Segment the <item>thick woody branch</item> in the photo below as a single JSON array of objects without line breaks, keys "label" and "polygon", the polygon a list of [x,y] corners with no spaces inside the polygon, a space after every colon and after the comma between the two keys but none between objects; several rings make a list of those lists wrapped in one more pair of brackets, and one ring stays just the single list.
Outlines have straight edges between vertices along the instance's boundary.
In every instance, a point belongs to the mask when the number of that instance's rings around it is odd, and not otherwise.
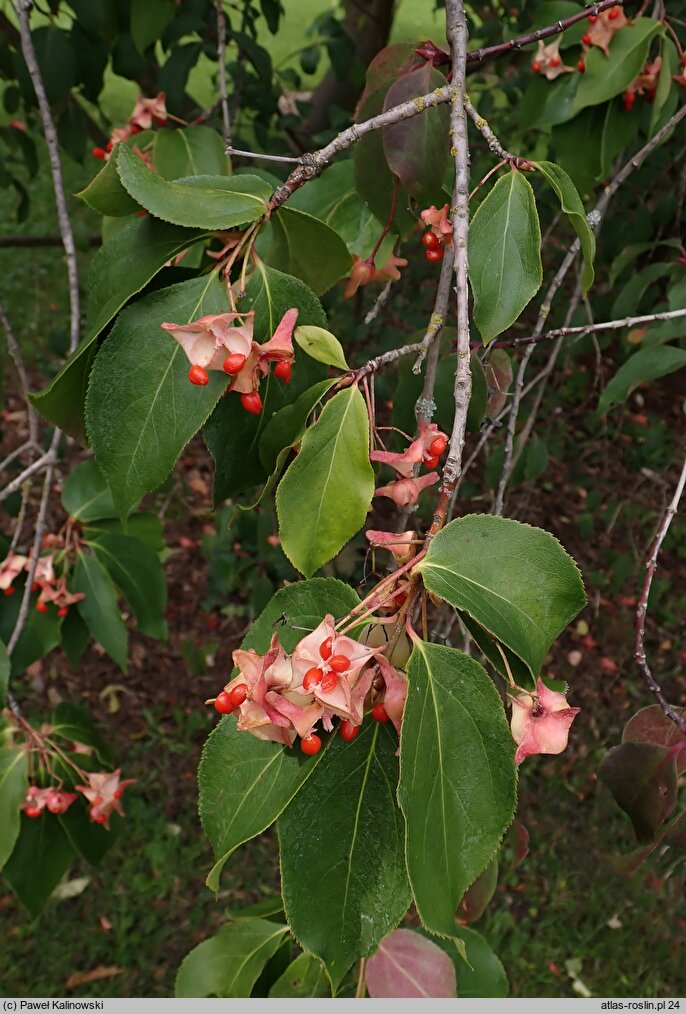
[{"label": "thick woody branch", "polygon": [[653,676],[647,661],[645,649],[645,627],[648,603],[652,582],[657,566],[658,558],[662,544],[673,519],[677,511],[680,500],[686,486],[686,457],[682,466],[681,473],[671,501],[666,510],[660,524],[654,541],[649,551],[646,563],[646,575],[636,613],[636,633],[634,657],[649,690],[654,696],[663,712],[679,729],[682,735],[686,737],[686,719],[669,704]]},{"label": "thick woody branch", "polygon": [[618,330],[630,327],[662,321],[676,319],[686,316],[686,309],[673,310],[603,322],[595,322],[573,327],[563,327],[521,338],[504,341],[494,342],[492,347],[516,347],[537,344],[555,339],[576,336],[583,336],[590,333],[607,330]]},{"label": "thick woody branch", "polygon": [[15,7],[18,17],[22,51],[36,95],[50,162],[59,228],[67,264],[70,304],[70,352],[75,349],[79,341],[80,311],[78,273],[75,243],[67,206],[60,159],[58,138],[31,36],[28,13],[31,7],[30,0],[16,0]]}]

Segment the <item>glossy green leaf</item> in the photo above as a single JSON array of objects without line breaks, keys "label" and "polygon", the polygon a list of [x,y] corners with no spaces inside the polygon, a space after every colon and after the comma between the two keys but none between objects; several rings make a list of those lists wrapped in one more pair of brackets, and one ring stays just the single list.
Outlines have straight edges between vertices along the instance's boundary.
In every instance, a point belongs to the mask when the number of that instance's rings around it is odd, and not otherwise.
[{"label": "glossy green leaf", "polygon": [[33,819],[22,816],[20,832],[13,853],[3,868],[3,875],[21,903],[34,918],[39,915],[52,892],[75,859],[76,854],[59,820],[46,812]]},{"label": "glossy green leaf", "polygon": [[584,291],[588,290],[593,283],[594,275],[593,265],[596,246],[595,237],[589,224],[583,204],[574,185],[564,169],[554,163],[546,161],[542,161],[534,163],[543,174],[557,195],[560,202],[561,209],[568,217],[579,239],[584,261],[584,271],[582,277],[582,284]]},{"label": "glossy green leaf", "polygon": [[308,419],[314,409],[331,387],[336,383],[335,379],[322,381],[307,390],[293,403],[275,412],[262,432],[259,443],[259,455],[261,461],[268,474],[283,467],[288,452],[301,438],[306,429]]},{"label": "glossy green leaf", "polygon": [[546,80],[543,75],[530,74],[528,84],[522,101],[518,107],[518,116],[521,123],[526,123],[529,128],[544,128],[565,123],[575,115],[575,103],[576,95],[582,75],[574,73],[562,75],[552,82]]},{"label": "glossy green leaf", "polygon": [[225,151],[225,145],[217,131],[205,126],[194,126],[179,130],[164,129],[156,132],[153,151],[153,162],[156,170],[165,179],[176,180],[184,177],[206,175],[229,175],[229,161]]},{"label": "glossy green leaf", "polygon": [[[267,828],[275,821],[323,757],[321,752],[314,758],[306,758],[303,754],[237,731],[235,718],[227,718],[219,723],[206,742],[198,773],[200,818],[212,845],[217,861],[206,881],[210,888],[218,891],[221,871],[235,849]],[[240,647],[266,653],[275,629],[284,648],[289,653],[308,631],[316,626],[327,612],[339,620],[360,601],[353,590],[341,582],[331,579],[316,579],[293,584],[277,592],[252,626]],[[278,624],[285,616],[287,625]]]},{"label": "glossy green leaf", "polygon": [[60,630],[60,645],[65,654],[69,665],[72,670],[77,668],[90,641],[90,631],[82,619],[77,609],[70,609],[68,615],[62,622]]},{"label": "glossy green leaf", "polygon": [[226,229],[255,221],[265,214],[272,187],[256,176],[244,174],[229,178],[217,175],[194,176],[175,182],[165,180],[147,168],[141,160],[125,145],[119,145],[117,159],[117,170],[121,180],[128,193],[154,216],[177,225],[210,229]]},{"label": "glossy green leaf", "polygon": [[31,34],[48,102],[53,105],[64,101],[75,81],[76,67],[76,52],[70,33],[54,24],[34,27]]},{"label": "glossy green leaf", "polygon": [[597,47],[591,47],[585,58],[586,69],[579,82],[573,108],[574,114],[589,106],[597,105],[622,93],[636,77],[644,66],[649,50],[650,42],[656,34],[664,30],[660,22],[651,18],[637,18],[629,25],[613,36],[609,49],[609,58]]},{"label": "glossy green leaf", "polygon": [[134,220],[119,232],[98,251],[93,261],[88,281],[87,306],[87,332],[81,343],[51,383],[41,392],[30,396],[33,405],[44,417],[79,440],[84,440],[84,406],[89,376],[95,353],[94,341],[132,295],[139,292],[170,259],[207,234],[205,230],[186,230],[147,216]]},{"label": "glossy green leaf", "polygon": [[295,329],[294,336],[296,343],[312,358],[320,362],[346,371],[349,369],[342,346],[337,338],[330,332],[323,328],[312,326],[300,326]]},{"label": "glossy green leaf", "polygon": [[28,786],[28,753],[22,748],[10,748],[6,746],[0,746],[0,871],[4,866],[14,849],[20,830],[21,813],[20,808],[24,800]]},{"label": "glossy green leaf", "polygon": [[614,405],[623,403],[635,388],[644,382],[656,379],[686,367],[686,350],[669,345],[640,349],[628,359],[614,375],[601,395],[598,406],[598,414],[603,415]]},{"label": "glossy green leaf", "polygon": [[8,686],[11,664],[4,642],[0,641],[0,711],[6,706]]},{"label": "glossy green leaf", "polygon": [[310,288],[299,279],[258,262],[247,283],[245,297],[239,301],[239,309],[243,312],[255,310],[254,327],[255,339],[259,342],[264,342],[272,336],[279,322],[288,309],[295,307],[299,310],[298,323],[325,327],[327,322],[326,316],[320,302]]},{"label": "glossy green leaf", "polygon": [[206,314],[227,312],[229,308],[223,287],[214,274],[190,280],[152,294],[130,306],[121,313],[109,338],[98,354],[91,376],[86,405],[87,428],[97,463],[109,483],[117,510],[123,518],[146,492],[156,488],[168,477],[179,454],[208,417],[227,385],[227,376],[212,372],[207,387],[197,387],[188,382],[188,361],[180,345],[160,326],[162,322],[184,323],[196,320]]},{"label": "glossy green leaf", "polygon": [[277,490],[276,504],[282,548],[295,567],[308,577],[337,553],[364,524],[374,491],[374,475],[369,461],[368,434],[369,421],[363,397],[355,385],[334,396],[325,406],[318,421],[305,433],[298,456],[290,465]]},{"label": "glossy green leaf", "polygon": [[296,957],[272,986],[269,991],[269,997],[274,998],[283,998],[292,997],[297,998],[330,997],[331,993],[327,978],[321,963],[314,955],[304,952]]},{"label": "glossy green leaf", "polygon": [[[36,599],[32,599],[24,628],[11,656],[10,678],[20,675],[34,662],[43,658],[60,643],[60,620],[55,609],[49,609],[47,613],[40,613],[34,607]],[[23,596],[25,582],[23,576],[13,583],[16,590],[14,595],[4,600],[3,607],[0,611],[0,641],[8,644],[16,624]]]},{"label": "glossy green leaf", "polygon": [[134,536],[144,542],[158,554],[165,548],[164,533],[164,525],[161,518],[151,511],[139,511],[127,518],[125,530],[118,518],[106,518],[90,522],[85,530],[85,537],[90,538],[96,537],[98,533],[107,534],[124,534]]},{"label": "glossy green leaf", "polygon": [[446,600],[457,609],[465,611],[492,635],[513,651],[526,663],[533,675],[537,675],[552,642],[585,605],[586,599],[580,574],[573,560],[550,532],[509,519],[487,515],[469,515],[449,524],[434,539],[426,556],[417,566],[428,589]]},{"label": "glossy green leaf", "polygon": [[454,962],[457,979],[457,995],[461,998],[494,998],[507,997],[509,990],[507,975],[501,962],[481,933],[470,927],[455,925],[454,935],[466,949],[464,958],[456,949],[454,941],[436,938],[432,941],[449,955]]},{"label": "glossy green leaf", "polygon": [[85,188],[76,194],[90,207],[103,216],[117,217],[130,215],[140,210],[141,205],[131,197],[122,184],[116,169],[116,147],[110,158]]},{"label": "glossy green leaf", "polygon": [[540,226],[532,187],[521,172],[513,169],[499,180],[479,207],[471,223],[469,239],[469,272],[474,301],[474,319],[485,345],[512,324],[519,316],[539,289],[542,281],[541,246]]},{"label": "glossy green leaf", "polygon": [[[177,12],[176,7],[173,0],[145,0],[145,3],[134,3],[131,7],[130,29],[132,39],[139,53],[143,54],[148,47],[158,40],[168,23],[173,20]],[[164,130],[159,133],[172,133],[172,131]]]},{"label": "glossy green leaf", "polygon": [[79,552],[73,574],[72,589],[77,592],[82,593],[85,597],[77,603],[78,611],[95,639],[126,674],[128,668],[127,652],[128,642],[127,631],[120,614],[114,586],[105,568],[91,553]]},{"label": "glossy green leaf", "polygon": [[492,860],[514,815],[517,779],[514,757],[514,745],[500,696],[488,674],[475,660],[451,648],[419,641],[414,646],[408,668],[409,688],[403,719],[398,797],[406,820],[406,860],[416,906],[425,927],[441,936],[454,936],[457,906],[469,887]]},{"label": "glossy green leaf", "polygon": [[288,931],[288,927],[260,919],[247,919],[222,926],[218,933],[198,945],[184,959],[177,973],[175,992],[177,998],[225,997],[230,998],[249,997],[253,987],[264,966],[282,944],[284,936]]},{"label": "glossy green leaf", "polygon": [[[384,154],[391,172],[397,176],[404,190],[419,202],[420,208],[441,201],[441,187],[448,170],[450,154],[449,126],[450,114],[448,105],[444,104],[423,110],[422,114],[385,127],[381,130]],[[384,111],[395,106],[422,96],[446,85],[446,77],[426,60],[416,69],[402,75],[392,82],[386,93],[383,106]]]},{"label": "glossy green leaf", "polygon": [[112,814],[109,830],[91,820],[86,806],[82,800],[78,799],[66,812],[56,817],[75,852],[86,862],[95,865],[99,864],[117,839],[119,826],[125,821],[118,814]]},{"label": "glossy green leaf", "polygon": [[62,505],[72,519],[85,524],[96,520],[117,517],[110,489],[93,459],[78,464],[71,472],[64,483],[62,494]]},{"label": "glossy green leaf", "polygon": [[143,633],[165,641],[168,635],[165,617],[167,594],[165,575],[158,556],[146,543],[128,534],[100,535],[92,545],[92,549],[128,602],[136,617],[138,629]]},{"label": "glossy green leaf", "polygon": [[[278,821],[281,862],[282,892],[289,926],[300,944],[323,960],[335,991],[355,959],[370,954],[402,918],[411,902],[403,855],[404,823],[395,799],[398,776],[397,739],[394,728],[368,721],[350,744],[334,735],[319,765]],[[312,905],[313,885],[325,893],[326,904]]]},{"label": "glossy green leaf", "polygon": [[299,278],[318,295],[326,291],[340,279],[350,273],[352,260],[345,244],[338,233],[317,218],[289,207],[285,207],[278,210],[260,232],[256,244],[257,253],[271,267]]}]

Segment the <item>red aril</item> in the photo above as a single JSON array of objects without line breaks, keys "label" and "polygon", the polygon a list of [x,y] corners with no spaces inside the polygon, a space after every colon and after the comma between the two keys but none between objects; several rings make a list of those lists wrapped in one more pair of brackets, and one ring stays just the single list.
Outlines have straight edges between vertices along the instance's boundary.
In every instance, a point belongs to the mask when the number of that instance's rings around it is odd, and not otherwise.
[{"label": "red aril", "polygon": [[264,407],[258,392],[241,394],[241,402],[244,409],[251,414],[259,414]]},{"label": "red aril", "polygon": [[245,364],[248,358],[244,355],[239,353],[233,353],[226,357],[223,363],[223,371],[229,375],[233,376],[239,373]]},{"label": "red aril", "polygon": [[214,706],[216,711],[221,714],[231,714],[234,709],[229,693],[222,691],[217,697],[214,702]]},{"label": "red aril", "polygon": [[228,694],[233,708],[239,707],[246,699],[248,695],[248,688],[246,684],[237,684]]},{"label": "red aril", "polygon": [[315,734],[311,734],[301,739],[301,751],[307,755],[312,756],[318,753],[322,745],[321,739]]},{"label": "red aril", "polygon": [[336,672],[343,672],[350,668],[351,659],[344,655],[335,655],[328,660],[329,667]]},{"label": "red aril", "polygon": [[196,364],[191,366],[188,373],[188,378],[191,383],[197,386],[206,386],[209,380],[209,376],[206,370],[201,366]]},{"label": "red aril", "polygon": [[303,689],[307,692],[309,692],[321,683],[324,673],[322,669],[316,667],[312,667],[306,672],[303,681]]},{"label": "red aril", "polygon": [[320,685],[320,691],[324,693],[330,693],[335,690],[339,682],[339,676],[334,672],[328,672],[322,677]]},{"label": "red aril", "polygon": [[370,712],[372,719],[380,723],[384,723],[388,721],[389,717],[383,705],[384,704],[378,704]]},{"label": "red aril", "polygon": [[292,367],[290,362],[285,361],[281,361],[276,363],[274,370],[274,374],[278,379],[282,381],[287,385],[291,382],[292,376]]},{"label": "red aril", "polygon": [[324,640],[320,646],[319,651],[320,655],[322,659],[327,660],[331,657],[332,653],[332,645],[333,637],[329,637]]},{"label": "red aril", "polygon": [[349,742],[355,739],[359,732],[360,727],[347,720],[341,722],[339,729],[339,734],[344,741]]}]

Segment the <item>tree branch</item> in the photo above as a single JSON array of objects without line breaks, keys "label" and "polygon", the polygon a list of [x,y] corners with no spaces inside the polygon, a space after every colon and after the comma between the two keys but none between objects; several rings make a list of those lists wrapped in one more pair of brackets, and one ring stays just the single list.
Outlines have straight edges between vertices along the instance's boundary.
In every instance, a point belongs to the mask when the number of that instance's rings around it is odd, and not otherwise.
[{"label": "tree branch", "polygon": [[563,327],[521,338],[494,342],[491,347],[516,347],[536,344],[555,339],[573,336],[583,336],[590,333],[606,330],[617,330],[638,325],[686,317],[686,309],[657,312],[656,313],[602,322],[595,322],[573,327]]},{"label": "tree branch", "polygon": [[76,251],[71,223],[68,212],[63,181],[57,134],[36,55],[30,31],[28,13],[31,7],[29,0],[15,0],[15,9],[18,16],[22,51],[37,99],[47,147],[52,175],[59,228],[66,257],[70,300],[70,352],[75,349],[79,341],[80,313],[78,274]]},{"label": "tree branch", "polygon": [[[434,307],[427,329],[421,344],[421,350],[413,367],[413,373],[419,374],[427,352],[439,335],[444,325],[449,306],[450,290],[454,267],[450,256],[444,256]],[[427,395],[428,401],[433,398],[433,388],[432,393]]]},{"label": "tree branch", "polygon": [[503,147],[486,119],[481,116],[472,104],[468,95],[465,95],[464,104],[465,110],[477,129],[486,141],[491,152],[500,159],[511,164],[515,164],[516,168],[528,167],[530,163],[513,155]]},{"label": "tree branch", "polygon": [[223,5],[223,0],[216,0],[217,26],[220,102],[222,112],[223,136],[225,144],[230,147],[232,142],[230,113],[228,103],[226,69],[226,20]]},{"label": "tree branch", "polygon": [[30,465],[21,473],[4,487],[0,492],[0,502],[2,502],[15,492],[20,489],[24,482],[39,471],[54,466],[56,458],[53,450],[49,450]]}]

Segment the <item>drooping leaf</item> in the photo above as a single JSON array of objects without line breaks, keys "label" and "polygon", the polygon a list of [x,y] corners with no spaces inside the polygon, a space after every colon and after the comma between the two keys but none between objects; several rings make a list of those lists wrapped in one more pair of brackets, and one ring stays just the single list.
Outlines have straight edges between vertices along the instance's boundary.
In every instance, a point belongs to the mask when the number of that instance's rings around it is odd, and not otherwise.
[{"label": "drooping leaf", "polygon": [[454,649],[418,641],[414,646],[408,668],[409,688],[403,719],[398,797],[406,820],[406,860],[416,906],[425,927],[440,936],[454,936],[457,906],[470,886],[492,860],[514,813],[517,781],[513,742],[500,696],[486,672],[476,661]]},{"label": "drooping leaf", "polygon": [[278,210],[260,232],[256,245],[257,252],[268,265],[287,274],[298,277],[318,295],[326,291],[340,279],[349,273],[352,266],[352,259],[341,237],[330,227],[312,215],[287,207]]},{"label": "drooping leaf", "polygon": [[636,77],[644,66],[648,53],[651,40],[656,34],[664,30],[660,22],[650,18],[636,18],[631,24],[614,35],[609,48],[609,58],[597,47],[591,47],[585,58],[586,69],[578,84],[573,110],[577,113],[586,107],[600,104],[622,93]]},{"label": "drooping leaf", "polygon": [[108,481],[117,510],[123,518],[145,493],[157,487],[167,478],[179,454],[211,413],[227,384],[226,375],[213,372],[206,387],[196,387],[188,381],[188,361],[180,345],[159,325],[163,322],[186,323],[208,314],[227,312],[228,304],[223,287],[213,274],[190,280],[152,294],[129,307],[121,314],[108,340],[98,354],[91,376],[86,405],[87,428],[98,465]]},{"label": "drooping leaf", "polygon": [[260,459],[268,474],[283,466],[288,450],[300,440],[306,428],[307,421],[313,410],[332,386],[336,383],[335,379],[322,381],[307,390],[294,402],[275,412],[263,431],[259,443],[259,453]]},{"label": "drooping leaf", "polygon": [[314,955],[303,952],[291,962],[283,973],[270,988],[269,993],[270,998],[284,998],[291,997],[296,998],[330,997],[331,993],[327,978],[321,963]]},{"label": "drooping leaf", "polygon": [[457,950],[454,940],[435,938],[434,943],[444,951],[453,961],[457,977],[457,995],[461,998],[499,998],[508,996],[508,979],[503,965],[484,937],[471,927],[456,925],[454,935],[464,949],[464,955]]},{"label": "drooping leaf", "polygon": [[512,383],[513,375],[512,363],[509,354],[503,349],[492,349],[484,368],[485,377],[488,395],[485,411],[486,418],[495,419],[506,404],[508,392]]},{"label": "drooping leaf", "polygon": [[92,549],[126,599],[136,616],[138,629],[143,633],[158,639],[166,640],[168,634],[165,616],[167,597],[165,575],[158,556],[146,543],[131,535],[104,534],[91,544]]},{"label": "drooping leaf", "polygon": [[[140,54],[144,54],[146,49],[159,39],[166,26],[173,20],[177,12],[173,0],[146,0],[145,4],[134,3],[131,8],[131,15],[130,28],[132,40]],[[159,131],[163,134],[172,133],[172,131]]]},{"label": "drooping leaf", "polygon": [[[381,131],[384,151],[389,168],[399,179],[404,190],[417,200],[422,207],[441,200],[441,187],[447,173],[450,153],[449,128],[449,106],[445,104],[423,110],[422,114],[385,127]],[[388,88],[383,105],[384,111],[395,106],[420,97],[446,85],[446,78],[426,60],[418,68],[398,77]]]},{"label": "drooping leaf", "polygon": [[595,237],[589,224],[583,204],[574,185],[564,169],[554,163],[546,161],[540,161],[535,164],[545,177],[559,198],[561,209],[568,217],[579,239],[584,260],[584,271],[582,277],[582,284],[584,291],[588,290],[593,283],[594,275],[593,265],[596,246]]},{"label": "drooping leaf", "polygon": [[112,815],[109,830],[91,820],[85,805],[78,799],[67,811],[57,817],[63,831],[72,847],[78,855],[88,863],[95,865],[99,864],[116,840],[119,826],[124,820],[116,814]]},{"label": "drooping leaf", "polygon": [[87,310],[87,332],[80,344],[54,379],[44,390],[29,398],[40,414],[79,440],[84,440],[84,406],[89,376],[95,353],[94,341],[130,297],[139,292],[170,259],[206,235],[206,230],[183,229],[147,216],[133,221],[100,248],[93,261],[88,281]]},{"label": "drooping leaf", "polygon": [[597,413],[602,416],[614,405],[623,403],[635,388],[644,382],[656,379],[686,367],[686,350],[669,345],[640,349],[630,357],[618,370],[607,385],[599,400]]},{"label": "drooping leaf", "polygon": [[363,525],[371,502],[374,486],[374,475],[369,461],[368,440],[369,421],[363,397],[355,385],[334,396],[325,406],[319,419],[303,436],[300,453],[289,467],[277,490],[276,504],[283,550],[295,567],[308,577],[336,554]]},{"label": "drooping leaf", "polygon": [[174,182],[164,179],[147,168],[141,160],[125,145],[118,145],[116,165],[120,178],[128,193],[154,216],[177,225],[209,229],[227,229],[255,221],[265,214],[272,187],[257,176],[246,174],[229,177],[214,175],[193,176]]},{"label": "drooping leaf", "polygon": [[85,524],[97,520],[117,517],[112,498],[111,492],[96,463],[91,459],[80,464],[71,471],[64,484],[62,492],[62,505],[69,515],[75,520]]},{"label": "drooping leaf", "polygon": [[117,217],[130,215],[140,210],[141,205],[131,197],[122,184],[116,169],[116,154],[114,149],[112,155],[93,179],[89,182],[85,188],[76,194],[90,207],[103,216]]},{"label": "drooping leaf", "polygon": [[[47,613],[42,613],[30,607],[25,626],[11,656],[10,679],[20,675],[34,662],[45,657],[60,641],[60,620],[55,609],[49,609]],[[25,582],[23,576],[14,582],[15,594],[3,602],[3,607],[0,611],[0,641],[8,644],[16,624],[23,596]]]},{"label": "drooping leaf", "polygon": [[338,339],[330,332],[323,328],[312,326],[300,326],[295,329],[294,336],[296,342],[309,356],[322,363],[347,371],[348,367],[343,349]]},{"label": "drooping leaf", "polygon": [[128,645],[128,635],[119,610],[114,586],[106,570],[95,556],[87,552],[79,552],[73,574],[72,587],[74,591],[83,594],[84,598],[77,603],[78,611],[95,639],[126,674],[128,667],[127,653]]},{"label": "drooping leaf", "polygon": [[479,921],[497,889],[498,877],[498,860],[493,860],[473,883],[460,901],[459,912],[461,920],[469,924]]},{"label": "drooping leaf", "polygon": [[677,775],[674,755],[662,746],[641,742],[625,742],[610,751],[604,759],[599,770],[600,779],[607,785],[620,808],[626,812],[632,823],[637,840],[642,843],[650,842],[655,836],[660,826],[672,811],[676,803],[677,787]]},{"label": "drooping leaf", "polygon": [[21,813],[20,808],[24,800],[28,786],[28,753],[23,749],[0,746],[0,871],[4,866],[14,849],[20,830]]},{"label": "drooping leaf", "polygon": [[51,737],[59,736],[71,746],[75,741],[92,747],[97,753],[100,760],[105,764],[113,766],[113,757],[112,752],[99,733],[86,708],[62,700],[52,712],[50,720]]},{"label": "drooping leaf", "polygon": [[206,174],[229,176],[229,160],[225,153],[225,145],[217,131],[205,126],[192,126],[181,130],[161,130],[156,132],[153,151],[153,161],[156,171],[167,180],[176,180],[181,178]]},{"label": "drooping leaf", "polygon": [[109,518],[101,519],[89,523],[83,534],[88,538],[93,538],[99,534],[125,534],[133,536],[142,541],[158,554],[165,548],[163,523],[159,516],[151,511],[138,511],[127,519],[125,532],[120,521],[116,518]]},{"label": "drooping leaf", "polygon": [[76,854],[59,821],[45,811],[40,817],[31,819],[22,815],[20,832],[14,849],[3,870],[3,875],[21,903],[34,918],[38,916],[52,892],[75,859]]},{"label": "drooping leaf", "polygon": [[472,221],[469,236],[469,271],[474,300],[474,319],[485,345],[514,322],[542,285],[542,273],[540,228],[533,189],[522,173],[514,169],[499,180],[479,207]]},{"label": "drooping leaf", "polygon": [[[370,954],[401,919],[411,901],[403,858],[403,821],[395,799],[398,772],[396,731],[378,723],[366,722],[355,740],[349,743],[334,735],[321,762],[278,820],[283,895],[289,926],[300,944],[323,960],[335,991],[356,958]],[[326,904],[312,905],[312,884],[325,893]],[[369,862],[372,855],[380,856],[378,862]]]},{"label": "drooping leaf", "polygon": [[289,927],[260,919],[247,919],[225,925],[213,936],[199,944],[185,957],[177,973],[175,992],[177,998],[224,997],[231,998],[248,997],[264,966],[280,946]]},{"label": "drooping leaf", "polygon": [[[624,728],[622,738],[623,742],[640,742],[657,744],[669,749],[685,739],[677,725],[663,713],[659,705],[651,705],[641,709],[630,718]],[[684,748],[674,755],[678,774],[686,769],[686,742]],[[686,708],[675,708],[676,713],[686,720]]]},{"label": "drooping leaf", "polygon": [[457,984],[455,967],[452,961],[441,948],[419,933],[406,929],[397,929],[382,940],[378,949],[368,960],[365,973],[365,981],[369,995],[374,998],[420,998],[455,997]]},{"label": "drooping leaf", "polygon": [[239,309],[243,312],[255,310],[254,329],[255,339],[259,342],[264,342],[272,336],[279,322],[288,309],[295,308],[299,309],[298,324],[325,327],[327,322],[326,316],[320,302],[310,288],[299,279],[258,262],[253,273],[247,281],[245,297],[239,301]]},{"label": "drooping leaf", "polygon": [[485,515],[469,515],[449,524],[434,539],[425,558],[417,566],[429,590],[467,613],[524,661],[533,675],[537,675],[552,642],[582,608],[586,600],[580,574],[573,560],[549,532],[513,520]]}]

